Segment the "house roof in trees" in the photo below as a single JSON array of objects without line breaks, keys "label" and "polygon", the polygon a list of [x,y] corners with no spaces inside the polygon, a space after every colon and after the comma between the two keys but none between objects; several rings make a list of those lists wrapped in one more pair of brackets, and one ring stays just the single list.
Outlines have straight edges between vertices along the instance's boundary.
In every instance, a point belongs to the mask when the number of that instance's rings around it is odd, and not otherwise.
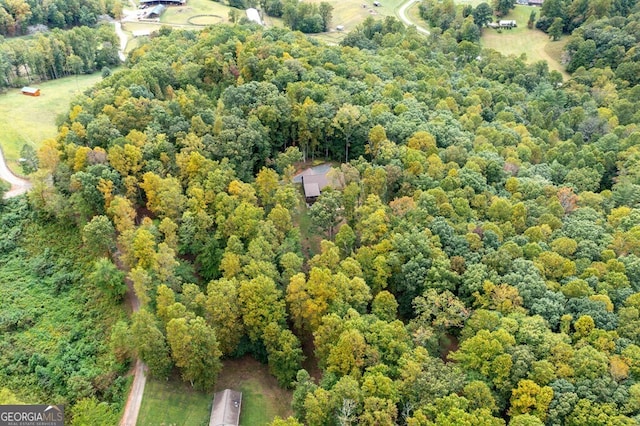
[{"label": "house roof in trees", "polygon": [[331,167],[332,166],[328,163],[313,167],[307,169],[293,177],[293,183],[302,183],[305,195],[305,198],[314,198],[319,196],[323,188],[325,188],[328,184],[327,174]]},{"label": "house roof in trees", "polygon": [[544,2],[544,0],[528,0],[528,5],[535,6],[541,6]]},{"label": "house roof in trees", "polygon": [[242,393],[240,392],[229,389],[224,389],[226,390],[215,393],[213,403],[209,426],[238,426],[241,409],[242,397]]},{"label": "house roof in trees", "polygon": [[307,175],[302,175],[301,177],[306,198],[311,198],[320,196],[321,190],[328,185],[326,174],[309,174]]},{"label": "house roof in trees", "polygon": [[304,189],[305,197],[308,198],[319,197],[320,195],[320,189],[318,184],[316,183],[305,183],[304,185]]}]

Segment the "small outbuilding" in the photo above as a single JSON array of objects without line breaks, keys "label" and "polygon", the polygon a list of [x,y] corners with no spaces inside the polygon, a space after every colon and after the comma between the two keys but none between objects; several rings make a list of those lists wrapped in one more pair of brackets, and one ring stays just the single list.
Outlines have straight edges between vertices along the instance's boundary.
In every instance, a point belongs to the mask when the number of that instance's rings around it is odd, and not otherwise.
[{"label": "small outbuilding", "polygon": [[242,393],[240,392],[229,389],[224,389],[226,390],[215,393],[213,403],[209,426],[238,426],[241,411],[242,397]]},{"label": "small outbuilding", "polygon": [[149,36],[151,35],[151,31],[147,29],[148,30],[136,30],[132,31],[132,34],[134,38]]},{"label": "small outbuilding", "polygon": [[528,0],[528,5],[531,6],[542,6],[544,2],[544,0]]},{"label": "small outbuilding", "polygon": [[40,90],[39,88],[29,87],[26,86],[21,89],[21,93],[25,95],[32,96],[40,96]]},{"label": "small outbuilding", "polygon": [[500,20],[498,23],[500,28],[510,29],[513,28],[517,27],[517,24],[515,20]]}]

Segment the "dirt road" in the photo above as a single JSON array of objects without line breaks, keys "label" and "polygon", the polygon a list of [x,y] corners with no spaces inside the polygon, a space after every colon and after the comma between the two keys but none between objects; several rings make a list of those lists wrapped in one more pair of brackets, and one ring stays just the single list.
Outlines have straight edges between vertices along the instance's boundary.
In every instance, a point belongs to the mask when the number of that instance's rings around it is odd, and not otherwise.
[{"label": "dirt road", "polygon": [[[146,383],[146,377],[145,373],[147,366],[138,358],[133,371],[134,378],[121,421],[119,426],[134,426],[136,425]],[[127,278],[127,290],[126,299],[134,313],[140,309],[140,303],[135,293],[131,280]],[[118,268],[123,269],[123,265],[117,261]]]},{"label": "dirt road", "polygon": [[3,153],[0,147],[0,179],[7,181],[11,185],[11,189],[5,193],[4,198],[9,198],[17,196],[22,194],[28,191],[31,187],[31,183],[27,180],[19,177],[13,174],[6,164]]},{"label": "dirt road", "polygon": [[397,16],[408,26],[415,26],[418,32],[422,33],[429,36],[430,32],[427,29],[421,26],[417,25],[408,18],[406,14],[407,9],[412,5],[421,0],[409,0],[405,2],[405,3],[401,5],[397,12]]},{"label": "dirt road", "polygon": [[119,426],[134,426],[136,425],[139,412],[146,383],[146,378],[145,373],[146,365],[138,358],[134,370],[134,379],[121,421]]},{"label": "dirt road", "polygon": [[115,20],[114,24],[116,33],[119,38],[120,42],[118,53],[119,58],[124,63],[126,59],[126,56],[124,52],[128,43],[128,39],[127,35],[123,32],[121,23]]}]

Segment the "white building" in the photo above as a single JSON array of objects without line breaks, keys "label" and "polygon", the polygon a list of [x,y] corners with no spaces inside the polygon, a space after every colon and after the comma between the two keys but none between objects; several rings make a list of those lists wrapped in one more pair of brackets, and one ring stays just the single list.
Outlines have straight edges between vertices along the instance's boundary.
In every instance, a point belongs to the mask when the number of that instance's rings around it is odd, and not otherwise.
[{"label": "white building", "polygon": [[265,25],[262,21],[258,10],[254,8],[250,8],[246,9],[246,15],[249,21],[254,22],[260,25]]}]

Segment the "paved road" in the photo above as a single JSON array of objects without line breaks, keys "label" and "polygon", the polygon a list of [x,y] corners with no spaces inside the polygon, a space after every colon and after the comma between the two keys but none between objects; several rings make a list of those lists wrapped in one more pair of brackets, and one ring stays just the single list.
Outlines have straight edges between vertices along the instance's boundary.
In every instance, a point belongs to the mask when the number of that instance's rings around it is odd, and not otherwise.
[{"label": "paved road", "polygon": [[6,164],[2,150],[0,149],[0,179],[6,181],[11,184],[11,189],[5,193],[4,198],[9,198],[17,196],[22,194],[26,192],[31,188],[31,184],[28,180],[18,177],[12,173]]},{"label": "paved road", "polygon": [[415,26],[418,32],[420,32],[428,36],[430,33],[427,29],[414,23],[407,17],[406,12],[409,7],[415,3],[421,0],[408,0],[403,4],[401,5],[397,12],[397,16],[408,26]]}]

